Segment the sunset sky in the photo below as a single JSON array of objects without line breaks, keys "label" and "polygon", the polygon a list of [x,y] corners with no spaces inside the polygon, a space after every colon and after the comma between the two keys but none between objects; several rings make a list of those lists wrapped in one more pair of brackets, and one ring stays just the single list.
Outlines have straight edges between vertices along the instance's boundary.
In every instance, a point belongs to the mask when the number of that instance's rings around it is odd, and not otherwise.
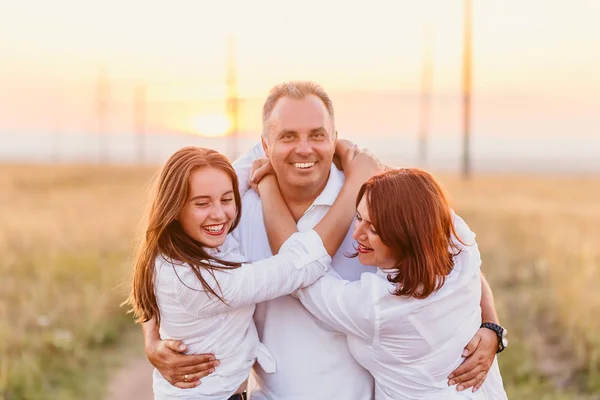
[{"label": "sunset sky", "polygon": [[[260,104],[273,84],[289,79],[312,79],[326,86],[337,105],[339,130],[367,132],[382,135],[413,132],[418,124],[417,112],[425,28],[431,26],[434,53],[433,130],[439,134],[459,131],[463,0],[372,0],[365,2],[322,0],[287,1],[121,0],[85,1],[77,0],[23,1],[7,2],[0,13],[0,132],[24,133],[57,130],[87,132],[96,128],[95,90],[100,69],[104,68],[109,81],[109,129],[115,133],[131,131],[133,87],[144,82],[148,87],[150,123],[158,129],[199,130],[205,123],[223,126],[225,67],[227,37],[235,37],[242,130],[255,132],[260,122]],[[474,129],[490,135],[569,136],[591,137],[599,134],[600,120],[600,3],[596,0],[473,0],[474,26]]]}]

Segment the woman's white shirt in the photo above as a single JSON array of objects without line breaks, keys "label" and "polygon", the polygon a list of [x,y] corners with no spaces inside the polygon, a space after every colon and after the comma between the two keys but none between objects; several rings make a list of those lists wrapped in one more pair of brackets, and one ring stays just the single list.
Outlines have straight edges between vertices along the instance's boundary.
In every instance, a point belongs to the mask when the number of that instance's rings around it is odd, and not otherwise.
[{"label": "woman's white shirt", "polygon": [[[228,399],[248,377],[252,365],[257,360],[265,371],[275,372],[276,367],[274,359],[259,341],[253,319],[255,304],[285,295],[314,282],[329,269],[330,259],[318,234],[312,230],[304,233],[295,233],[283,245],[278,255],[230,270],[214,270],[214,274],[204,269],[200,272],[210,286],[226,300],[226,304],[204,290],[201,284],[188,265],[183,265],[158,257],[155,266],[155,291],[160,312],[160,339],[180,339],[188,346],[188,354],[199,354],[212,353],[220,362],[214,373],[202,379],[202,384],[192,389],[180,389],[172,385],[155,369],[153,375],[155,399],[185,398],[190,399]],[[239,253],[237,241],[229,234],[224,244],[218,250],[208,249],[211,255],[224,261],[243,262],[245,258]]]},{"label": "woman's white shirt", "polygon": [[372,374],[375,380],[375,399],[488,399],[501,400],[506,398],[496,359],[483,386],[473,394],[470,389],[460,392],[447,384],[449,374],[464,361],[461,355],[466,345],[475,334],[481,325],[480,301],[481,297],[480,257],[474,234],[460,217],[455,216],[455,226],[459,237],[470,246],[461,246],[462,251],[455,259],[454,267],[441,289],[424,299],[408,298],[393,295],[394,287],[387,279],[388,274],[380,270],[377,274],[363,273],[359,281],[351,282],[344,280],[332,269],[314,284],[295,293],[307,309],[329,328],[347,334],[348,345],[352,354],[359,363]]}]

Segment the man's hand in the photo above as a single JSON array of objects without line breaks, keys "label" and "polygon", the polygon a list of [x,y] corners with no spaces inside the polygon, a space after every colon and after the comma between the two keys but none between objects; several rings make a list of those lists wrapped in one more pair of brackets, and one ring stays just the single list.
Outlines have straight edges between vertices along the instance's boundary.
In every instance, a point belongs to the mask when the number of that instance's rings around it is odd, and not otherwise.
[{"label": "man's hand", "polygon": [[454,371],[449,376],[449,385],[457,384],[457,390],[460,391],[473,387],[473,392],[480,388],[486,378],[488,372],[492,365],[498,349],[498,338],[495,332],[486,328],[480,328],[475,335],[467,345],[463,353],[463,357],[466,357],[465,361]]},{"label": "man's hand", "polygon": [[192,355],[184,355],[187,348],[181,341],[175,340],[159,340],[146,347],[146,354],[149,361],[160,373],[163,377],[173,385],[179,388],[184,389],[192,388],[200,385],[200,379],[214,372],[214,368],[220,364],[212,354]]}]

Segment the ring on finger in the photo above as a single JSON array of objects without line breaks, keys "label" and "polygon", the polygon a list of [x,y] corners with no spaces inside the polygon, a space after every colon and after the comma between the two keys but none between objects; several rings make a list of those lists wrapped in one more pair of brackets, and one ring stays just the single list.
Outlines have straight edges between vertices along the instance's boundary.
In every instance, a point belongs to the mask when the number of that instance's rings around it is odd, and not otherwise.
[{"label": "ring on finger", "polygon": [[184,382],[187,382],[188,380],[189,375],[187,374],[185,374],[184,377]]}]

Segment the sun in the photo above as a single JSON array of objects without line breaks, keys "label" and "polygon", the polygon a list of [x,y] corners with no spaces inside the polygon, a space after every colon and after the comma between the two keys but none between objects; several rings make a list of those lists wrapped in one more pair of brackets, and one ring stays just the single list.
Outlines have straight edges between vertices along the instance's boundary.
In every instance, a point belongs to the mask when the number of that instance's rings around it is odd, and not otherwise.
[{"label": "sun", "polygon": [[199,135],[209,137],[214,137],[225,136],[228,132],[231,126],[231,122],[227,116],[223,114],[201,114],[193,117],[191,121],[191,127],[194,132]]}]

